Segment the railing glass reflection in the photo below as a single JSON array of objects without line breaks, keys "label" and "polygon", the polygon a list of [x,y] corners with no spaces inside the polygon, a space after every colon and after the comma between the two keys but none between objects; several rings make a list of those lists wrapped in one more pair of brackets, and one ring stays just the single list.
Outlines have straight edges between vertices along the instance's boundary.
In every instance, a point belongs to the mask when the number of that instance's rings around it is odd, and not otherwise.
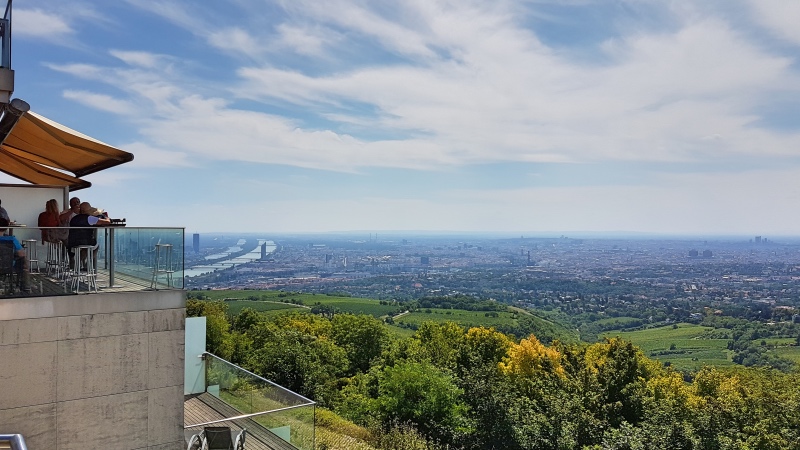
[{"label": "railing glass reflection", "polygon": [[[94,255],[94,266],[96,277],[82,277],[80,272],[76,273],[64,245],[42,241],[42,230],[49,232],[59,228],[13,227],[8,230],[24,246],[29,261],[30,283],[31,292],[20,291],[17,279],[4,278],[2,293],[8,297],[65,295],[88,292],[84,280],[95,279],[99,292],[138,291],[144,290],[183,289],[184,253],[184,228],[102,227],[92,228],[96,235],[97,246]],[[4,286],[13,283],[17,286]]]},{"label": "railing glass reflection", "polygon": [[[247,439],[276,442],[282,441],[302,450],[313,450],[315,437],[314,418],[315,402],[217,357],[209,353],[204,353],[206,372],[206,393],[203,401],[211,404],[220,400],[231,410],[227,416],[212,423],[186,425],[187,430],[201,431],[204,425],[229,426],[235,429],[246,429],[248,434]],[[222,411],[223,407],[215,406],[215,411]]]}]

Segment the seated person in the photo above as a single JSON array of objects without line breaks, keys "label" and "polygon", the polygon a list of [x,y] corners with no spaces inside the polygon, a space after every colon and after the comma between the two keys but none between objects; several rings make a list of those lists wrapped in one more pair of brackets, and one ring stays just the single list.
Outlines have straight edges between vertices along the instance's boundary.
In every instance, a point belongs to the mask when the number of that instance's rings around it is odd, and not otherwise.
[{"label": "seated person", "polygon": [[[18,275],[21,290],[25,292],[30,292],[28,263],[25,251],[15,236],[0,236],[0,241],[9,241],[13,243],[15,252],[14,257],[14,268]],[[9,221],[7,219],[0,217],[0,232],[4,233],[9,225]]]},{"label": "seated person", "polygon": [[[87,202],[82,202],[79,207],[79,213],[71,219],[69,224],[71,228],[69,231],[68,244],[70,251],[70,259],[71,265],[74,261],[74,247],[86,245],[97,247],[96,230],[89,229],[92,227],[109,225],[111,221],[103,216],[103,211],[93,207]],[[86,256],[85,251],[80,255],[85,268]]]},{"label": "seated person", "polygon": [[64,211],[60,213],[59,220],[59,224],[68,226],[71,219],[80,213],[80,206],[81,202],[78,197],[72,197],[69,201],[69,208]]},{"label": "seated person", "polygon": [[42,245],[46,242],[55,242],[59,241],[60,231],[54,228],[59,226],[59,218],[60,214],[57,200],[51,199],[46,202],[46,210],[38,215],[38,225],[41,229],[41,233]]}]

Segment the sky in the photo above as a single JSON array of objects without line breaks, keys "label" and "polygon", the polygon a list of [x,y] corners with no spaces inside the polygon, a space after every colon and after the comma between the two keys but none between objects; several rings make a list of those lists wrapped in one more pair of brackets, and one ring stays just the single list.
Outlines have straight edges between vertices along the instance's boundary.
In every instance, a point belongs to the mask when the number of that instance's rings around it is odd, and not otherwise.
[{"label": "sky", "polygon": [[76,194],[134,226],[181,226],[189,233],[223,231],[279,233],[394,230],[523,233],[633,232],[678,235],[800,235],[800,26],[800,2],[788,0],[401,0],[225,0],[210,2],[191,0],[16,0],[13,5],[12,67],[17,75],[14,96],[29,102],[31,110],[134,155],[135,161],[86,177],[94,185]]}]

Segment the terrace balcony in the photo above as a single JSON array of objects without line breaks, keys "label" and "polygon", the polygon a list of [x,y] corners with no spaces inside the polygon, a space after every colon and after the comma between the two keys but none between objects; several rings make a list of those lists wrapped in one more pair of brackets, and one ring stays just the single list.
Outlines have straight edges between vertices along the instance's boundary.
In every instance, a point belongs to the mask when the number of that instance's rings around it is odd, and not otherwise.
[{"label": "terrace balcony", "polygon": [[122,227],[95,227],[98,247],[95,251],[94,273],[76,272],[71,267],[65,249],[41,242],[41,231],[54,228],[22,227],[10,227],[9,231],[18,239],[25,249],[29,264],[30,292],[21,292],[18,277],[0,276],[0,298],[9,298],[39,296],[55,296],[94,293],[127,292],[184,288],[184,228]]}]

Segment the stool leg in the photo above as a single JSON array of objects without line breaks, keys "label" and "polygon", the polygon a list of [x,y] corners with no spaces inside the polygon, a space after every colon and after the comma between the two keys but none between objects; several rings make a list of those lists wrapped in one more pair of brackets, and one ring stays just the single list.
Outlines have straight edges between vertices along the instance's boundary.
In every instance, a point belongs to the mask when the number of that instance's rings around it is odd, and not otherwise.
[{"label": "stool leg", "polygon": [[154,251],[153,272],[151,282],[151,289],[157,289],[158,277],[160,261],[160,246],[156,244]]},{"label": "stool leg", "polygon": [[89,248],[87,251],[87,280],[88,290],[94,290],[97,294],[98,290],[96,279],[96,269],[94,259],[94,253],[95,253],[93,248]]}]

